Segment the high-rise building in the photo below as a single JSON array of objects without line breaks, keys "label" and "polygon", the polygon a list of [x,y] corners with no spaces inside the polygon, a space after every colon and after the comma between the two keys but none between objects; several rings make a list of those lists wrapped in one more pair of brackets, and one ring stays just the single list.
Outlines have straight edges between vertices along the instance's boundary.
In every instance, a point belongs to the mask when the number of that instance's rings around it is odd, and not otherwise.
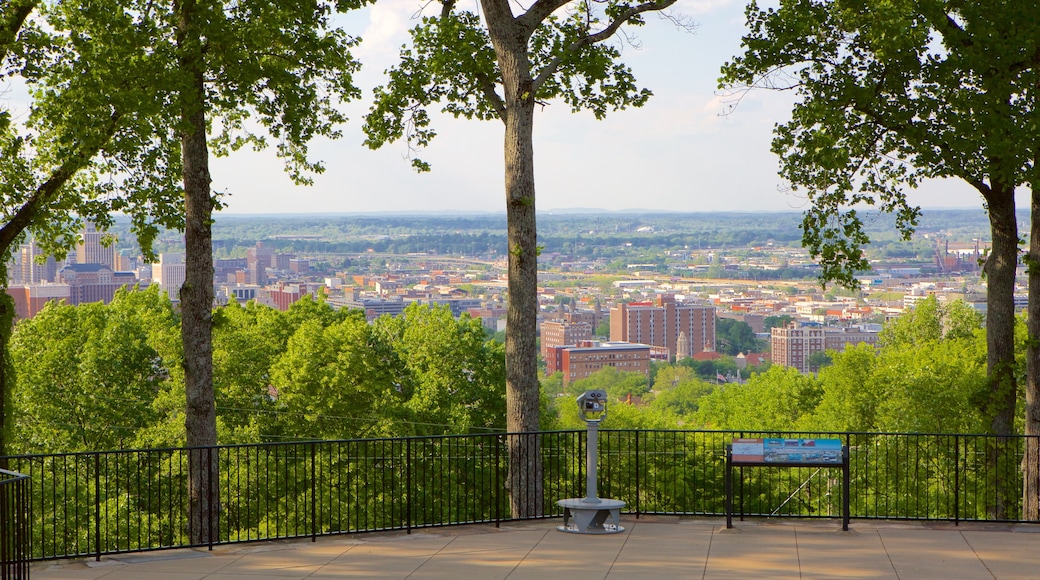
[{"label": "high-rise building", "polygon": [[255,247],[251,248],[247,251],[246,283],[264,286],[267,282],[267,277],[266,270],[270,267],[273,254],[271,248],[265,248],[262,242],[256,242]]},{"label": "high-rise building", "polygon": [[672,295],[661,295],[653,302],[622,303],[610,309],[610,339],[614,342],[624,342],[639,343],[666,348],[670,359],[675,359],[678,352],[679,335],[684,332],[689,342],[689,350],[687,357],[703,350],[713,350],[715,346],[715,305],[677,303]]},{"label": "high-rise building", "polygon": [[84,229],[81,233],[76,252],[76,264],[101,264],[115,272],[115,250],[114,246],[105,247],[102,243],[104,233],[97,230],[94,224],[88,221],[84,225]]},{"label": "high-rise building", "polygon": [[818,367],[810,361],[811,355],[829,350],[841,352],[850,344],[866,343],[876,345],[878,333],[854,327],[846,328],[828,328],[817,326],[800,326],[795,322],[786,327],[775,327],[771,329],[770,346],[771,360],[773,364],[795,368],[804,373],[817,371]]},{"label": "high-rise building", "polygon": [[[592,325],[587,322],[544,321],[540,326],[540,340],[543,359],[549,360],[551,351],[554,347],[577,344],[581,341],[592,340]],[[547,374],[551,374],[547,367]]]},{"label": "high-rise building", "polygon": [[826,334],[824,328],[816,326],[798,326],[795,322],[786,327],[775,327],[771,329],[770,347],[772,363],[776,365],[791,367],[804,373],[814,369],[810,369],[809,359],[812,354],[824,352]]},{"label": "high-rise building", "polygon": [[57,264],[53,256],[47,256],[43,262],[39,261],[44,252],[32,240],[30,242],[20,247],[20,275],[18,281],[24,284],[38,284],[42,282],[54,282],[57,272]]},{"label": "high-rise building", "polygon": [[179,253],[172,254],[160,254],[158,263],[152,265],[152,283],[159,285],[161,289],[167,293],[171,300],[176,301],[179,299],[179,291],[185,280],[185,272],[184,255]]}]

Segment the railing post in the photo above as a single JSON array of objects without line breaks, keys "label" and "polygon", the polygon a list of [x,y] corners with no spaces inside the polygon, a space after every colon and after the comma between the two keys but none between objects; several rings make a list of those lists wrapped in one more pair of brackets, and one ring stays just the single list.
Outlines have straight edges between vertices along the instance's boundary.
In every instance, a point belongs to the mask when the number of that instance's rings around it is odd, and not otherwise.
[{"label": "railing post", "polygon": [[640,486],[641,460],[639,440],[641,431],[636,429],[635,434],[635,492],[636,490],[635,506],[636,518],[639,519],[640,513],[640,505],[641,491]]},{"label": "railing post", "polygon": [[312,542],[316,542],[317,530],[317,508],[316,495],[318,487],[316,480],[316,441],[310,442],[311,474],[311,518],[312,522],[311,526],[312,538]]},{"label": "railing post", "polygon": [[100,562],[101,552],[100,526],[101,510],[100,453],[94,452],[95,490],[95,560]]},{"label": "railing post", "polygon": [[502,445],[509,443],[504,439],[508,438],[508,433],[503,435],[501,442],[496,435],[495,440],[494,451],[495,455],[493,467],[494,484],[493,485],[493,517],[495,521],[496,528],[500,528],[501,516],[501,485],[502,479],[500,478],[501,450]]},{"label": "railing post", "polygon": [[207,449],[207,515],[208,523],[207,528],[208,550],[212,552],[214,543],[214,529],[217,524],[217,520],[213,500],[214,496],[213,465],[213,452],[214,448],[210,445]]},{"label": "railing post", "polygon": [[959,439],[959,435],[954,435],[954,503],[954,518],[955,526],[959,525],[959,510],[960,502],[959,498],[960,476],[960,460]]},{"label": "railing post", "polygon": [[407,535],[411,533],[411,518],[412,482],[411,474],[412,470],[411,461],[411,443],[412,439],[410,437],[405,439],[406,445],[406,457],[405,461],[406,481],[405,498],[406,496],[405,513]]}]

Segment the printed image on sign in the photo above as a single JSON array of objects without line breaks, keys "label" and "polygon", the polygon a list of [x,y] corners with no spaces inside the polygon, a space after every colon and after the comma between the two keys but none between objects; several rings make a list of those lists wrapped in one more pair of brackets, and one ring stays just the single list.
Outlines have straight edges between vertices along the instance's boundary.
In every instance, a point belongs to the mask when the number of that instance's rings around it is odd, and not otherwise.
[{"label": "printed image on sign", "polygon": [[758,463],[764,461],[764,443],[762,438],[734,438],[732,445],[732,461],[735,463]]},{"label": "printed image on sign", "polygon": [[789,439],[767,438],[763,441],[764,446],[763,453],[765,463],[781,463],[842,464],[842,445],[840,439]]}]

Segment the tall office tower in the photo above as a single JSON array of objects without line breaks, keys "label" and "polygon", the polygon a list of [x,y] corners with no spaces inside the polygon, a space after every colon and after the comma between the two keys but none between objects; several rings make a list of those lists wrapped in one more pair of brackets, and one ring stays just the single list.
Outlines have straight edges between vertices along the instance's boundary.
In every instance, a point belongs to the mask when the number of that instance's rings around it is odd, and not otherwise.
[{"label": "tall office tower", "polygon": [[262,242],[257,242],[254,248],[250,248],[247,253],[246,282],[249,284],[254,284],[262,286],[266,285],[266,270],[270,267],[272,255],[272,250],[264,247]]},{"label": "tall office tower", "polygon": [[175,301],[179,299],[179,291],[185,280],[185,272],[184,255],[179,253],[173,254],[160,254],[158,263],[152,265],[152,283],[159,284],[160,288],[167,293],[171,300]]},{"label": "tall office tower", "polygon": [[98,231],[93,223],[88,221],[84,225],[84,229],[80,235],[80,240],[77,245],[76,262],[82,264],[100,264],[106,266],[115,272],[115,250],[114,246],[104,247],[101,242],[104,235],[102,232]]},{"label": "tall office tower", "polygon": [[43,255],[43,250],[32,241],[20,247],[20,282],[26,284],[38,284],[44,282],[54,282],[57,272],[57,264],[53,256],[47,256],[42,263],[37,260]]}]

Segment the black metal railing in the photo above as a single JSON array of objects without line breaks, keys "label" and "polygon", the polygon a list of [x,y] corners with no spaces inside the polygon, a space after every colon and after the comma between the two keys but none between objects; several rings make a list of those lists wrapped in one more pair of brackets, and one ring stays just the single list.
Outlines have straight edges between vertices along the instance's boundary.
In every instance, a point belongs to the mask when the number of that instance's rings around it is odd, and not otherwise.
[{"label": "black metal railing", "polygon": [[29,565],[32,558],[30,525],[31,519],[31,490],[29,477],[20,473],[0,469],[0,579],[4,580],[25,579],[29,578]]},{"label": "black metal railing", "polygon": [[[208,502],[215,519],[212,536],[193,543],[188,536],[188,449],[158,449],[8,457],[10,466],[32,477],[32,559],[43,559],[238,542],[510,520],[510,493],[542,507],[533,517],[561,516],[556,500],[585,496],[585,431],[523,433],[234,445],[204,449],[217,460],[199,463],[213,466]],[[624,500],[630,514],[724,515],[725,446],[735,437],[837,437],[851,448],[851,517],[875,519],[1020,521],[1021,464],[1025,438],[1020,436],[848,433],[785,433],[696,431],[601,430],[599,444],[599,496]],[[737,512],[744,515],[783,517],[836,517],[841,513],[842,481],[838,468],[737,468]],[[543,477],[510,478],[508,468],[509,438],[527,437],[538,454]]]}]

